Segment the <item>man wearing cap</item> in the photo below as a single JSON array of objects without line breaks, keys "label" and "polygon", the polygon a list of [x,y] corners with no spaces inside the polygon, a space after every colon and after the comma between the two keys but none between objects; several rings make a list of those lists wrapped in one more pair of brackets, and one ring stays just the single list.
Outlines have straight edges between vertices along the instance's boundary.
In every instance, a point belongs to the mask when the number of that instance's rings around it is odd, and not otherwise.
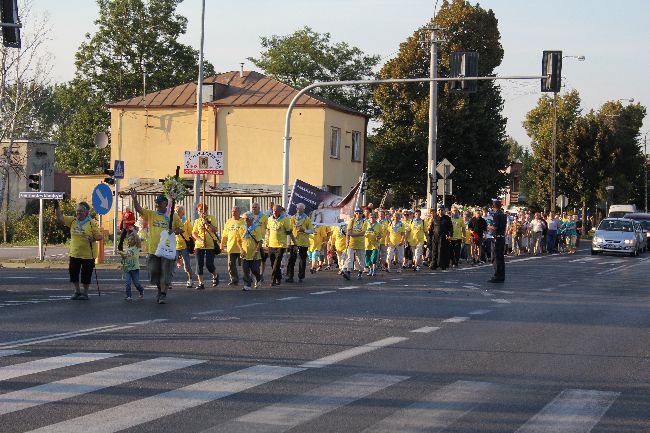
[{"label": "man wearing cap", "polygon": [[294,274],[296,259],[299,258],[298,273],[299,282],[303,281],[305,277],[306,264],[307,260],[307,252],[309,245],[309,235],[314,233],[314,228],[310,218],[305,212],[305,205],[299,202],[296,206],[296,214],[290,218],[293,235],[296,241],[294,245],[290,247],[290,253],[287,265],[287,277],[285,282],[290,283],[294,283]]},{"label": "man wearing cap", "polygon": [[172,273],[175,260],[158,257],[154,254],[157,249],[160,239],[161,233],[165,230],[169,230],[169,233],[179,234],[183,232],[181,221],[177,214],[174,214],[170,230],[170,218],[167,214],[168,199],[163,195],[158,195],[155,200],[156,210],[149,210],[142,208],[138,200],[136,191],[133,187],[130,192],[135,210],[143,217],[144,221],[148,223],[149,231],[147,242],[147,247],[149,252],[148,265],[151,284],[155,284],[158,290],[157,302],[164,305],[166,301],[167,288],[171,286]]},{"label": "man wearing cap", "polygon": [[346,235],[347,233],[347,245],[348,249],[347,254],[347,263],[345,271],[342,275],[345,279],[350,280],[352,270],[354,269],[355,257],[358,264],[358,272],[357,279],[361,281],[363,271],[365,264],[365,234],[367,227],[366,221],[363,216],[363,212],[361,208],[355,209],[355,214],[350,220],[347,226]]},{"label": "man wearing cap", "polygon": [[492,220],[492,224],[489,228],[493,231],[495,240],[494,255],[494,261],[495,273],[493,278],[489,280],[489,282],[496,283],[503,283],[505,280],[505,235],[507,223],[507,218],[502,209],[500,200],[496,199],[493,202],[493,206],[494,214]]}]

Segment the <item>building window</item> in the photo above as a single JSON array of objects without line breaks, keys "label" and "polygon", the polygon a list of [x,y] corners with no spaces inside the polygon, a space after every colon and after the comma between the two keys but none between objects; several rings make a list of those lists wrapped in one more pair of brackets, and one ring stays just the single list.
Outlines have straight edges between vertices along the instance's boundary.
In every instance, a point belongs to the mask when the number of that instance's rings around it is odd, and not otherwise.
[{"label": "building window", "polygon": [[252,198],[241,198],[235,197],[234,200],[233,206],[237,206],[240,210],[240,214],[242,214],[251,210]]},{"label": "building window", "polygon": [[352,134],[352,155],[351,157],[352,161],[361,161],[361,133],[357,131],[353,131]]},{"label": "building window", "polygon": [[331,130],[330,153],[330,157],[338,159],[340,158],[340,150],[341,132],[341,128],[332,127]]},{"label": "building window", "polygon": [[341,191],[342,187],[340,186],[326,185],[325,189],[326,191],[336,195],[341,196]]}]

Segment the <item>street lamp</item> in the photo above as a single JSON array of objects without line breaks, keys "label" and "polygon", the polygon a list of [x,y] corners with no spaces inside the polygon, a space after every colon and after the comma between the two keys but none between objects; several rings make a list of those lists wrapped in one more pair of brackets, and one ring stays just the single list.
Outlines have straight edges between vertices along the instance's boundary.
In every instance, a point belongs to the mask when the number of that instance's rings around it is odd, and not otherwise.
[{"label": "street lamp", "polygon": [[[558,92],[553,92],[553,119],[552,142],[552,162],[551,185],[551,211],[555,213],[556,207],[556,144],[557,138],[557,96]],[[586,57],[583,55],[566,55],[561,57],[562,59],[569,58],[574,58],[580,61],[585,61]]]}]

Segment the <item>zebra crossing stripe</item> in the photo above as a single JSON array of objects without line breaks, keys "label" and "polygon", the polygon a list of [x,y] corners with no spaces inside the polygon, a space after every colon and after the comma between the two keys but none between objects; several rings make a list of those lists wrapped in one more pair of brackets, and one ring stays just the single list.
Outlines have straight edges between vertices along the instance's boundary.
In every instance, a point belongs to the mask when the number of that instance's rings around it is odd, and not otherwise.
[{"label": "zebra crossing stripe", "polygon": [[28,351],[18,350],[0,350],[0,357],[3,357],[15,355],[25,353]]},{"label": "zebra crossing stripe", "polygon": [[563,391],[552,401],[516,431],[516,433],[589,433],[621,393],[590,390],[582,390],[574,389]]},{"label": "zebra crossing stripe", "polygon": [[48,403],[54,402],[145,378],[202,363],[207,362],[202,360],[174,358],[170,357],[157,358],[78,376],[25,389],[0,395],[0,416],[5,414]]},{"label": "zebra crossing stripe", "polygon": [[121,355],[113,353],[88,353],[80,352],[54,357],[46,358],[28,362],[7,366],[0,368],[0,381],[11,379],[18,377],[39,373],[65,367],[91,362]]},{"label": "zebra crossing stripe", "polygon": [[336,381],[295,397],[286,402],[271,405],[240,417],[234,420],[207,430],[201,433],[215,433],[219,432],[240,433],[283,433],[293,428],[381,390],[409,378],[405,376],[388,375],[376,374],[357,374],[348,378]]},{"label": "zebra crossing stripe", "polygon": [[445,386],[426,396],[421,400],[404,409],[400,410],[365,430],[364,433],[408,433],[425,432],[432,433],[441,431],[452,424],[477,406],[490,400],[495,392],[499,389],[498,385],[486,382],[464,381],[457,381],[452,384]]},{"label": "zebra crossing stripe", "polygon": [[301,368],[261,365],[251,367],[157,395],[142,399],[34,430],[30,433],[111,433],[130,428],[166,416],[241,392],[263,384],[305,370]]},{"label": "zebra crossing stripe", "polygon": [[407,340],[409,338],[401,337],[390,337],[353,348],[302,364],[300,367],[305,368],[322,368],[341,361],[363,354],[385,347]]}]

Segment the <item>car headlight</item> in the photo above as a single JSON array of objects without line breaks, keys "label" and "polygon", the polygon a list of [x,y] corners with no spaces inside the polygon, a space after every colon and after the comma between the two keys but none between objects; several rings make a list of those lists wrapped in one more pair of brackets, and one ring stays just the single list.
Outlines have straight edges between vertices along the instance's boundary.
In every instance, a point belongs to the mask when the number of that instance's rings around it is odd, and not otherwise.
[{"label": "car headlight", "polygon": [[634,245],[636,242],[636,240],[632,239],[628,239],[624,240],[624,242],[626,245]]},{"label": "car headlight", "polygon": [[593,240],[594,243],[600,243],[604,241],[605,240],[601,237],[594,237]]}]

